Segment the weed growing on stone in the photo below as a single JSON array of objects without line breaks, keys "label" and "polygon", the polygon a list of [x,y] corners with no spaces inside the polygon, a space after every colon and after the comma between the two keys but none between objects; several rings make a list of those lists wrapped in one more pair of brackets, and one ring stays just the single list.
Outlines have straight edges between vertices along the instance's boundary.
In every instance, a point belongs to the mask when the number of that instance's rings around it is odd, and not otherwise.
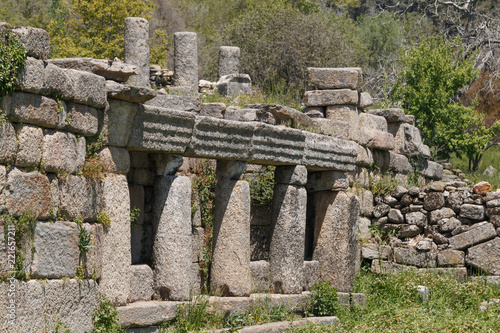
[{"label": "weed growing on stone", "polygon": [[141,212],[141,211],[139,208],[135,207],[133,208],[132,208],[130,212],[130,216],[131,228],[135,228],[137,226],[137,222],[140,216]]},{"label": "weed growing on stone", "polygon": [[372,180],[370,180],[370,190],[376,198],[377,195],[378,196],[384,197],[389,195],[395,190],[398,185],[397,181],[393,176],[389,174],[384,174],[386,175],[381,175],[380,178],[372,183]]},{"label": "weed growing on stone", "polygon": [[311,304],[311,308],[312,313],[316,316],[335,316],[339,312],[340,306],[338,303],[338,296],[336,291],[334,287],[332,287],[328,281],[324,281],[319,283],[315,283],[310,289],[312,293]]},{"label": "weed growing on stone", "polygon": [[252,203],[256,205],[267,205],[272,203],[275,184],[274,178],[275,168],[274,166],[263,166],[257,175],[256,179],[246,179],[249,183],[250,189],[250,194]]},{"label": "weed growing on stone", "polygon": [[8,30],[3,30],[0,34],[0,101],[3,96],[8,95],[13,92],[16,86],[17,86],[18,78],[24,66],[27,55],[28,54],[15,34]]},{"label": "weed growing on stone", "polygon": [[117,312],[116,307],[106,298],[102,297],[99,301],[99,305],[95,308],[92,315],[92,319],[94,327],[91,333],[121,333],[126,331],[121,329]]},{"label": "weed growing on stone", "polygon": [[110,226],[111,220],[109,216],[106,212],[101,212],[98,214],[97,221],[98,223],[102,224],[105,229],[106,229]]}]

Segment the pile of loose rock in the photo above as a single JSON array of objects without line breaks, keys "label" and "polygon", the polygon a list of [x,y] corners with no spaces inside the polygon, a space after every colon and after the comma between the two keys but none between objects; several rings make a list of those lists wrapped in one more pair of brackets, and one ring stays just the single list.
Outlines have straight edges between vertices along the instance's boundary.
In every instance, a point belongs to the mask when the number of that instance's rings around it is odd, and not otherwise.
[{"label": "pile of loose rock", "polygon": [[[444,267],[466,267],[475,268],[493,275],[500,275],[500,192],[491,192],[491,186],[486,182],[477,183],[474,188],[466,187],[464,182],[438,182],[431,183],[423,188],[414,187],[407,189],[399,185],[393,193],[385,197],[375,197],[371,217],[361,218],[360,231],[360,241],[369,242],[362,244],[362,258],[368,260],[372,260],[372,270],[380,271],[397,268],[397,264],[415,266],[422,268]],[[391,235],[387,239],[387,245],[379,245],[383,242],[375,230]]]}]

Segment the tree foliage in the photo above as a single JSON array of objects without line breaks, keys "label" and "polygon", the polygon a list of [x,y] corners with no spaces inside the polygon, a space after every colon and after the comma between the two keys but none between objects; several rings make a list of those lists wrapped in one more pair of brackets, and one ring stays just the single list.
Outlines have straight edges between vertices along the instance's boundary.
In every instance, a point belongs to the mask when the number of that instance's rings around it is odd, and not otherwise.
[{"label": "tree foliage", "polygon": [[[488,128],[484,125],[484,115],[476,113],[473,106],[466,106],[457,101],[459,90],[470,83],[476,77],[477,72],[474,68],[474,59],[469,52],[465,52],[460,40],[454,40],[457,45],[448,44],[441,38],[430,38],[413,48],[403,57],[398,79],[391,93],[392,100],[399,103],[407,111],[416,117],[425,142],[430,146],[434,157],[448,158],[451,152],[467,156],[470,160],[479,157],[488,147],[494,136],[500,134],[500,123]],[[475,167],[473,162],[470,167]]]}]

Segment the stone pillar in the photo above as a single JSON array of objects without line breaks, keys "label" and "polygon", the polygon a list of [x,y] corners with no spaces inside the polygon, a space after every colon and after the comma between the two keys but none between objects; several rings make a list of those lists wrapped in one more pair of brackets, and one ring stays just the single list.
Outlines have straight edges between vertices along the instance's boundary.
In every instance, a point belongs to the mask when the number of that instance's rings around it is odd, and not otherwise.
[{"label": "stone pillar", "polygon": [[250,191],[248,182],[238,180],[246,166],[246,162],[236,161],[218,161],[216,173],[217,177],[217,185],[215,195],[214,227],[213,236],[213,257],[211,266],[210,283],[211,291],[224,296],[245,296],[251,293],[250,248]]},{"label": "stone pillar", "polygon": [[321,278],[328,281],[340,292],[347,292],[352,291],[356,269],[357,241],[357,237],[360,209],[359,199],[353,193],[342,191],[322,191],[316,193],[316,211],[314,231],[314,246],[313,259],[319,261]]},{"label": "stone pillar", "polygon": [[270,269],[274,291],[287,294],[296,294],[302,292],[302,280],[304,260],[307,195],[305,185],[307,181],[307,169],[303,166],[281,166],[276,168],[275,175],[276,185],[274,189],[272,221],[272,229],[270,245]]},{"label": "stone pillar", "polygon": [[99,284],[100,292],[112,302],[116,305],[122,305],[126,303],[129,295],[130,285],[131,245],[130,214],[130,200],[127,180],[125,175],[109,174],[102,182],[102,200],[103,202],[102,211],[108,215],[110,219],[109,227],[105,228],[102,244],[102,270],[101,279]]},{"label": "stone pillar", "polygon": [[240,53],[240,47],[225,46],[221,46],[219,50],[218,71],[218,78],[226,75],[235,74],[239,74],[240,65],[239,61]]},{"label": "stone pillar", "polygon": [[149,24],[146,19],[138,17],[127,17],[125,21],[124,52],[124,59],[125,63],[133,64],[137,66],[136,71],[139,73],[130,77],[127,82],[130,85],[144,87],[150,87],[149,53],[149,46],[148,42],[149,36]]},{"label": "stone pillar", "polygon": [[198,89],[198,67],[197,44],[197,37],[196,33],[190,32],[178,32],[174,34],[174,82],[176,86],[185,88],[187,92],[193,92],[197,93]]},{"label": "stone pillar", "polygon": [[164,300],[173,300],[177,301],[188,300],[190,295],[191,281],[191,234],[192,230],[191,221],[191,180],[185,176],[166,175],[155,177],[155,195],[153,210],[155,234],[154,238],[152,259],[154,270],[154,284],[156,293]]}]

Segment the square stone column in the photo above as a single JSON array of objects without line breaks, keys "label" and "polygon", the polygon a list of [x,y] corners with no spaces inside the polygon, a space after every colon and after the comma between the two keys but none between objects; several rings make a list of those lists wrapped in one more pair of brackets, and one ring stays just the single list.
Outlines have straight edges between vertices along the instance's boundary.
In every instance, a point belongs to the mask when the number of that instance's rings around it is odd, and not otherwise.
[{"label": "square stone column", "polygon": [[185,176],[177,176],[167,175],[155,177],[155,196],[153,208],[154,222],[154,238],[152,259],[154,270],[154,285],[156,293],[164,300],[171,300],[180,301],[189,299],[192,285],[191,276],[191,235],[192,231],[191,218],[191,180]]},{"label": "square stone column", "polygon": [[198,92],[198,66],[197,43],[197,34],[193,32],[178,32],[174,34],[174,80],[175,86],[185,89],[185,94],[192,94]]},{"label": "square stone column", "polygon": [[139,75],[133,75],[128,79],[127,83],[134,86],[145,87],[150,87],[149,53],[150,52],[148,43],[149,37],[149,24],[146,19],[138,17],[127,17],[125,21],[124,50],[124,62],[130,64],[137,66],[136,70]]},{"label": "square stone column", "polygon": [[250,248],[250,191],[248,182],[238,180],[246,166],[246,162],[236,161],[218,161],[216,174],[217,182],[215,197],[214,227],[213,242],[213,255],[210,276],[210,290],[224,296],[245,296],[251,293]]},{"label": "square stone column", "polygon": [[275,175],[276,185],[274,189],[272,221],[272,229],[270,247],[270,268],[273,288],[275,292],[290,294],[302,293],[302,285],[305,245],[306,210],[307,204],[307,192],[305,186],[307,179],[307,169],[303,166],[282,166],[276,168]]},{"label": "square stone column", "polygon": [[316,193],[316,208],[315,215],[313,260],[317,260],[320,265],[320,273],[321,279],[329,281],[339,292],[351,292],[353,287],[356,268],[357,244],[357,238],[360,210],[360,205],[358,197],[349,192],[341,191],[322,191]]},{"label": "square stone column", "polygon": [[239,60],[240,54],[240,47],[224,46],[219,47],[218,71],[218,78],[222,78],[220,77],[233,74],[239,74],[240,64]]}]

